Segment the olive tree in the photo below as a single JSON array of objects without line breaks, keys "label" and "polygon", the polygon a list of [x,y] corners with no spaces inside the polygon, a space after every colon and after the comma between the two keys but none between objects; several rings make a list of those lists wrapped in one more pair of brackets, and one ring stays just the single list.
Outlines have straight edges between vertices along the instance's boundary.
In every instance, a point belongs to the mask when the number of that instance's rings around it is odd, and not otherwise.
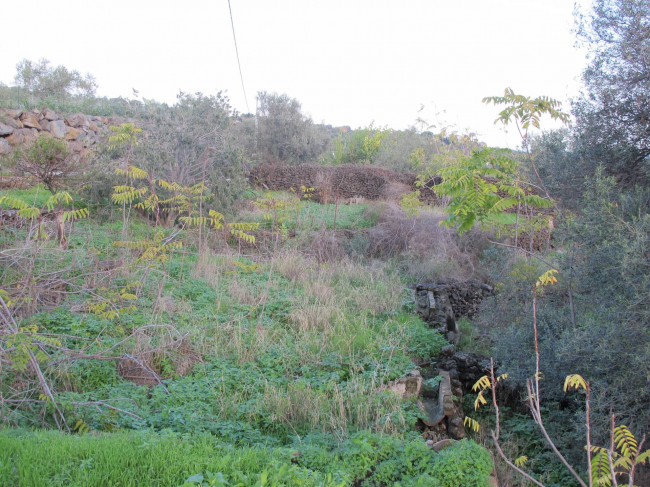
[{"label": "olive tree", "polygon": [[645,0],[595,0],[591,12],[578,18],[580,33],[591,53],[591,61],[583,75],[586,91],[574,104],[574,114],[576,118],[578,138],[583,155],[593,163],[592,168],[602,163],[609,174],[616,175],[619,180],[629,185],[648,179],[650,175],[650,48],[650,4]]},{"label": "olive tree", "polygon": [[39,96],[52,96],[58,98],[66,98],[74,96],[94,96],[97,86],[94,78],[91,74],[82,75],[76,70],[69,70],[64,66],[60,65],[55,67],[50,65],[50,61],[43,58],[36,62],[24,58],[16,66],[15,82],[18,86],[24,88],[34,95]]},{"label": "olive tree", "polygon": [[259,92],[257,98],[256,131],[256,151],[260,160],[275,162],[280,161],[292,164],[304,163],[314,161],[322,154],[329,144],[329,134],[314,124],[311,119],[302,113],[300,101],[283,94]]}]

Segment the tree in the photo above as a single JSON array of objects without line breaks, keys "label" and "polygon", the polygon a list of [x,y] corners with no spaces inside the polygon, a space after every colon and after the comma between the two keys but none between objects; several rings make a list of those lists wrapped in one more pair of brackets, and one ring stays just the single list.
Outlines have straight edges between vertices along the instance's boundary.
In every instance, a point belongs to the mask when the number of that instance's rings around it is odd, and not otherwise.
[{"label": "tree", "polygon": [[189,94],[181,92],[177,97],[177,103],[171,107],[148,100],[135,112],[141,123],[143,133],[140,142],[133,150],[132,163],[146,171],[153,177],[173,181],[184,186],[190,186],[203,182],[217,200],[215,203],[221,208],[226,208],[245,186],[244,161],[242,152],[232,145],[228,134],[232,112],[228,99],[220,92],[213,96],[205,95],[201,93]]},{"label": "tree", "polygon": [[650,4],[645,0],[595,0],[590,15],[578,17],[579,32],[591,50],[591,63],[583,74],[586,91],[574,104],[573,109],[577,124],[579,144],[584,156],[591,162],[594,170],[599,164],[603,164],[609,174],[614,175],[626,185],[649,180],[650,175]]},{"label": "tree", "polygon": [[14,159],[18,169],[34,177],[38,183],[44,184],[53,195],[65,182],[69,182],[70,175],[77,169],[79,164],[70,151],[66,142],[41,133],[31,145],[23,149],[17,149],[14,153]]},{"label": "tree", "polygon": [[373,164],[378,156],[384,140],[390,131],[383,129],[375,129],[372,124],[366,128],[360,128],[349,133],[343,133],[342,131],[334,142],[334,149],[332,153],[332,160],[333,164],[365,163]]},{"label": "tree", "polygon": [[522,95],[515,94],[511,88],[506,88],[503,96],[484,97],[483,103],[507,106],[500,113],[495,122],[505,124],[514,123],[522,139],[522,143],[540,186],[550,201],[551,197],[541,177],[530,151],[529,130],[533,127],[539,129],[542,115],[547,115],[555,120],[559,120],[568,125],[569,115],[561,111],[561,102],[546,96],[540,96],[533,98]]},{"label": "tree", "polygon": [[76,70],[71,71],[61,65],[52,67],[47,59],[42,58],[36,63],[25,58],[16,65],[15,83],[19,86],[38,96],[51,96],[62,99],[75,96],[94,96],[97,86],[94,77],[87,73],[84,77]]},{"label": "tree", "polygon": [[508,151],[487,148],[473,152],[470,157],[461,157],[457,163],[443,168],[440,174],[444,181],[433,188],[439,196],[450,196],[450,201],[446,210],[449,216],[444,223],[448,226],[457,225],[459,234],[469,230],[476,224],[486,225],[497,225],[518,224],[518,216],[507,211],[523,204],[536,208],[542,208],[553,206],[551,201],[526,191],[519,183],[516,177],[517,162],[511,158]]},{"label": "tree", "polygon": [[285,94],[259,92],[257,98],[257,134],[256,141],[258,154],[264,159],[274,162],[281,161],[293,164],[308,162],[316,158],[323,152],[329,141],[314,125],[310,118],[304,115],[301,110],[301,103]]}]

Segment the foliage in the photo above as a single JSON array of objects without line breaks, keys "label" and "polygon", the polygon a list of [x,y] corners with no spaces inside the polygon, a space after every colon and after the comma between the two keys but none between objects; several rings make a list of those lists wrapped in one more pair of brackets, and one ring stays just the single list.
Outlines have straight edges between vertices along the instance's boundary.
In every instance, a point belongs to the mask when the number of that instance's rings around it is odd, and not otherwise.
[{"label": "foliage", "polygon": [[53,194],[65,184],[70,185],[70,176],[79,171],[79,163],[70,151],[67,142],[40,133],[33,143],[25,148],[15,150],[13,159],[17,169],[32,176],[37,182],[45,185],[49,191]]},{"label": "foliage", "polygon": [[427,130],[419,130],[414,127],[404,131],[389,130],[382,142],[382,146],[373,164],[386,167],[396,171],[405,172],[428,173],[427,177],[422,177],[422,182],[427,185],[436,177],[440,168],[461,155],[468,155],[473,150],[479,149],[481,145],[474,134],[468,133],[459,133],[449,128],[442,128],[438,133],[434,133],[429,130],[434,127],[426,127]]},{"label": "foliage", "polygon": [[402,440],[370,434],[361,434],[335,448],[325,449],[321,446],[328,438],[308,437],[290,449],[246,446],[232,447],[206,434],[181,435],[153,433],[149,431],[95,435],[66,436],[55,432],[31,433],[21,430],[0,432],[0,479],[6,484],[22,483],[57,485],[98,485],[106,482],[123,485],[213,485],[306,486],[337,487],[349,485],[381,486],[404,485],[439,485],[443,487],[468,486],[483,487],[492,468],[489,453],[472,442],[462,441],[438,454],[431,451],[417,436]]},{"label": "foliage", "polygon": [[542,115],[547,114],[552,118],[563,122],[566,124],[569,120],[569,115],[560,111],[561,103],[556,100],[546,96],[541,96],[534,98],[515,94],[511,88],[506,88],[503,96],[498,96],[484,97],[483,103],[498,105],[507,105],[499,114],[499,116],[494,123],[500,122],[506,125],[514,121],[524,140],[526,142],[528,132],[531,126],[540,129],[540,124]]},{"label": "foliage", "polygon": [[389,133],[388,129],[375,129],[372,124],[366,128],[361,128],[348,132],[341,132],[338,137],[334,140],[334,144],[331,159],[331,164],[345,164],[362,163],[373,164],[377,158],[382,147],[382,143]]},{"label": "foliage", "polygon": [[[174,105],[170,106],[149,100],[132,103],[132,116],[137,117],[139,128],[130,128],[131,140],[128,131],[122,134],[127,142],[120,151],[114,151],[121,133],[128,129],[128,123],[118,127],[100,158],[100,164],[121,159],[123,168],[126,164],[132,164],[164,180],[173,181],[187,188],[203,182],[213,203],[223,208],[229,207],[243,190],[245,185],[244,167],[245,161],[239,148],[233,147],[227,136],[232,110],[227,97],[220,92],[212,97],[201,93],[191,94],[180,92]],[[142,137],[137,134],[142,128]],[[133,143],[137,135],[138,144]]]},{"label": "foliage", "polygon": [[499,226],[517,224],[516,216],[508,211],[521,205],[527,205],[537,209],[551,206],[552,202],[534,194],[525,191],[516,179],[516,164],[507,151],[492,149],[484,149],[472,153],[471,157],[462,158],[458,164],[446,167],[441,172],[443,182],[433,188],[437,194],[451,198],[446,210],[450,217],[444,223],[448,226],[456,225],[461,234],[477,224],[484,226],[494,225]]},{"label": "foliage", "polygon": [[563,208],[575,211],[579,208],[580,200],[586,191],[585,182],[585,177],[594,173],[588,161],[575,147],[575,135],[566,128],[543,133],[530,139],[530,143],[532,155],[541,177],[552,198]]},{"label": "foliage", "polygon": [[126,147],[130,150],[134,146],[138,145],[138,139],[139,135],[142,131],[142,129],[137,127],[132,123],[124,123],[119,126],[110,126],[109,128],[113,135],[108,137],[109,149],[114,149],[118,147]]},{"label": "foliage", "polygon": [[614,175],[626,185],[631,186],[642,181],[647,182],[649,176],[648,157],[650,153],[650,94],[650,53],[647,48],[650,37],[650,7],[647,2],[639,0],[595,0],[589,13],[578,17],[579,32],[590,51],[591,61],[583,75],[586,93],[575,102],[573,109],[577,124],[578,144],[580,151],[590,164],[592,172],[602,163],[609,175]]},{"label": "foliage", "polygon": [[[44,207],[40,209],[27,203],[21,199],[10,195],[0,195],[0,208],[4,207],[16,210],[19,217],[31,220],[37,222],[36,233],[36,239],[48,239],[47,233],[44,230],[44,224],[43,219],[49,212],[54,212],[57,225],[57,238],[60,246],[64,246],[67,240],[64,226],[66,222],[73,222],[90,216],[88,208],[74,208],[74,198],[66,191],[61,191],[51,194],[44,203]],[[66,209],[66,206],[71,208]]]},{"label": "foliage", "polygon": [[262,161],[271,162],[280,161],[291,164],[305,163],[315,160],[323,151],[328,142],[316,128],[311,120],[302,113],[300,102],[284,94],[270,93],[263,91],[257,94],[256,128],[255,145],[258,156]]},{"label": "foliage", "polygon": [[75,96],[81,96],[92,97],[97,87],[94,77],[87,73],[84,77],[76,70],[71,71],[61,65],[52,67],[47,59],[41,58],[37,63],[23,58],[16,66],[15,82],[22,88],[37,96],[51,96],[62,99]]}]

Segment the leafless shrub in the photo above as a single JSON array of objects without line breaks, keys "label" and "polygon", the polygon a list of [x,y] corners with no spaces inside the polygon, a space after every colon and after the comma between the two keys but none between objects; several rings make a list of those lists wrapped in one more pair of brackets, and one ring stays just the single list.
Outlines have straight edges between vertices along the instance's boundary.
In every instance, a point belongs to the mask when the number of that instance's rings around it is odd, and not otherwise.
[{"label": "leafless shrub", "polygon": [[338,233],[331,230],[323,229],[313,235],[313,238],[303,243],[303,252],[312,257],[319,263],[332,262],[340,261],[346,257],[346,252]]},{"label": "leafless shrub", "polygon": [[475,276],[475,263],[478,253],[482,246],[479,242],[486,241],[479,230],[461,239],[457,236],[454,230],[440,225],[444,217],[432,211],[422,211],[418,217],[409,217],[396,205],[390,204],[383,207],[378,224],[366,233],[367,247],[366,256],[374,258],[398,258],[404,271],[415,279],[429,278],[441,278],[464,280]]}]

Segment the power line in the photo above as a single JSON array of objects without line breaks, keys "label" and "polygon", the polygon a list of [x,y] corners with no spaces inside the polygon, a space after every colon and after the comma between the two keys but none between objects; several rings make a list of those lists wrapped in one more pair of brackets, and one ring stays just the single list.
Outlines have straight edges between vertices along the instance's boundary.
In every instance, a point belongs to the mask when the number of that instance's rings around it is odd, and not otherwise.
[{"label": "power line", "polygon": [[241,82],[242,88],[247,109],[248,113],[250,113],[250,110],[248,102],[244,83],[241,66],[238,50],[237,42],[235,34],[235,30],[232,13],[231,5],[230,0],[228,0],[228,4],[229,8],[231,24],[232,28],[234,43]]}]

